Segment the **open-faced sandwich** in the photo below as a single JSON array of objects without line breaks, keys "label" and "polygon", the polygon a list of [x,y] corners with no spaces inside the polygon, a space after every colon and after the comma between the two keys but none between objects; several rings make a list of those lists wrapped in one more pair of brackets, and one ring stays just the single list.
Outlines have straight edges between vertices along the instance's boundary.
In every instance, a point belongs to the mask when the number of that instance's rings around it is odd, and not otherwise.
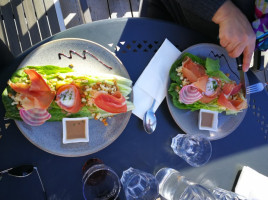
[{"label": "open-faced sandwich", "polygon": [[203,59],[189,53],[184,53],[172,66],[170,70],[170,74],[171,83],[168,91],[172,98],[173,104],[180,109],[189,109],[193,111],[197,110],[204,109],[220,112],[226,111],[226,114],[235,114],[247,108],[247,102],[241,90],[241,85],[230,79],[228,74],[223,73],[220,69],[219,59],[214,60],[210,58]]},{"label": "open-faced sandwich", "polygon": [[47,66],[27,66],[16,71],[8,82],[8,87],[3,91],[2,98],[6,111],[6,117],[15,120],[22,120],[26,123],[33,126],[37,126],[42,124],[46,121],[60,121],[65,117],[85,117],[99,119],[107,126],[106,118],[120,113],[124,113],[133,109],[134,105],[128,100],[128,96],[131,92],[132,88],[132,81],[126,78],[120,76],[104,74],[96,75],[83,75],[75,73],[73,69],[69,67]]}]

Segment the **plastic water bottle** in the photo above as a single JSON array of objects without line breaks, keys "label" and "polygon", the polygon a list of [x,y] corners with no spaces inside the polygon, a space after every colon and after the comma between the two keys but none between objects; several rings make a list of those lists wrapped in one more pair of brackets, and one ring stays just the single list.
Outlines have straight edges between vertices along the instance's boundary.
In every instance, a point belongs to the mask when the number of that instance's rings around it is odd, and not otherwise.
[{"label": "plastic water bottle", "polygon": [[158,183],[156,179],[152,174],[144,172],[140,170],[129,168],[128,170],[124,171],[122,176],[121,178],[121,182],[123,186],[125,194],[127,200],[154,200],[159,196]]},{"label": "plastic water bottle", "polygon": [[246,200],[246,198],[239,195],[233,192],[222,189],[217,187],[211,188],[205,187],[199,184],[190,181],[180,174],[181,173],[171,168],[162,168],[156,173],[156,178],[159,183],[159,194],[168,200]]},{"label": "plastic water bottle", "polygon": [[159,194],[168,200],[215,200],[214,196],[206,188],[202,186],[189,181],[177,171],[173,169],[169,168],[163,168],[157,172],[156,177],[159,183]]}]

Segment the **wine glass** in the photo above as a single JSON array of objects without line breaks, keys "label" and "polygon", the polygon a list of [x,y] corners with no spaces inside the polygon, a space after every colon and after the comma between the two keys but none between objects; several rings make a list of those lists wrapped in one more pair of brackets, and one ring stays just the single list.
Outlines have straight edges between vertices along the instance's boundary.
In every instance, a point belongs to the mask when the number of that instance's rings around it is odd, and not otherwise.
[{"label": "wine glass", "polygon": [[100,159],[94,158],[89,160],[85,163],[85,164],[83,168],[83,176],[82,180],[83,186],[83,193],[84,199],[89,200],[116,200],[119,194],[121,189],[121,185],[120,180],[117,174],[108,166],[104,164],[103,163]]}]

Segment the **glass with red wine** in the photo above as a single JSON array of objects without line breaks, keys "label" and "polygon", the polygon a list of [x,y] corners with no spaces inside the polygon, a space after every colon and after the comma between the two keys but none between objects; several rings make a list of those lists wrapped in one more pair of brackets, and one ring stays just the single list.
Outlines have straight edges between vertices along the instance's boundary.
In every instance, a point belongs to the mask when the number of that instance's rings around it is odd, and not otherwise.
[{"label": "glass with red wine", "polygon": [[89,160],[88,160],[83,167],[82,171],[83,173],[82,184],[83,182],[83,193],[84,199],[89,200],[114,200],[118,198],[121,189],[121,185],[120,180],[118,176],[110,167],[105,165],[100,159],[94,158]]}]

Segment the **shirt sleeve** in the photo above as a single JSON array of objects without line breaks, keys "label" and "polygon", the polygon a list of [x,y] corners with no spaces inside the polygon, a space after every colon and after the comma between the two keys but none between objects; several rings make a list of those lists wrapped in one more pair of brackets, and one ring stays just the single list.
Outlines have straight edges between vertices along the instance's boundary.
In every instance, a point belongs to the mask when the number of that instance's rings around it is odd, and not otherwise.
[{"label": "shirt sleeve", "polygon": [[191,12],[204,19],[207,20],[211,21],[213,17],[216,12],[226,0],[177,0],[181,7],[181,8],[186,10],[189,12]]}]

